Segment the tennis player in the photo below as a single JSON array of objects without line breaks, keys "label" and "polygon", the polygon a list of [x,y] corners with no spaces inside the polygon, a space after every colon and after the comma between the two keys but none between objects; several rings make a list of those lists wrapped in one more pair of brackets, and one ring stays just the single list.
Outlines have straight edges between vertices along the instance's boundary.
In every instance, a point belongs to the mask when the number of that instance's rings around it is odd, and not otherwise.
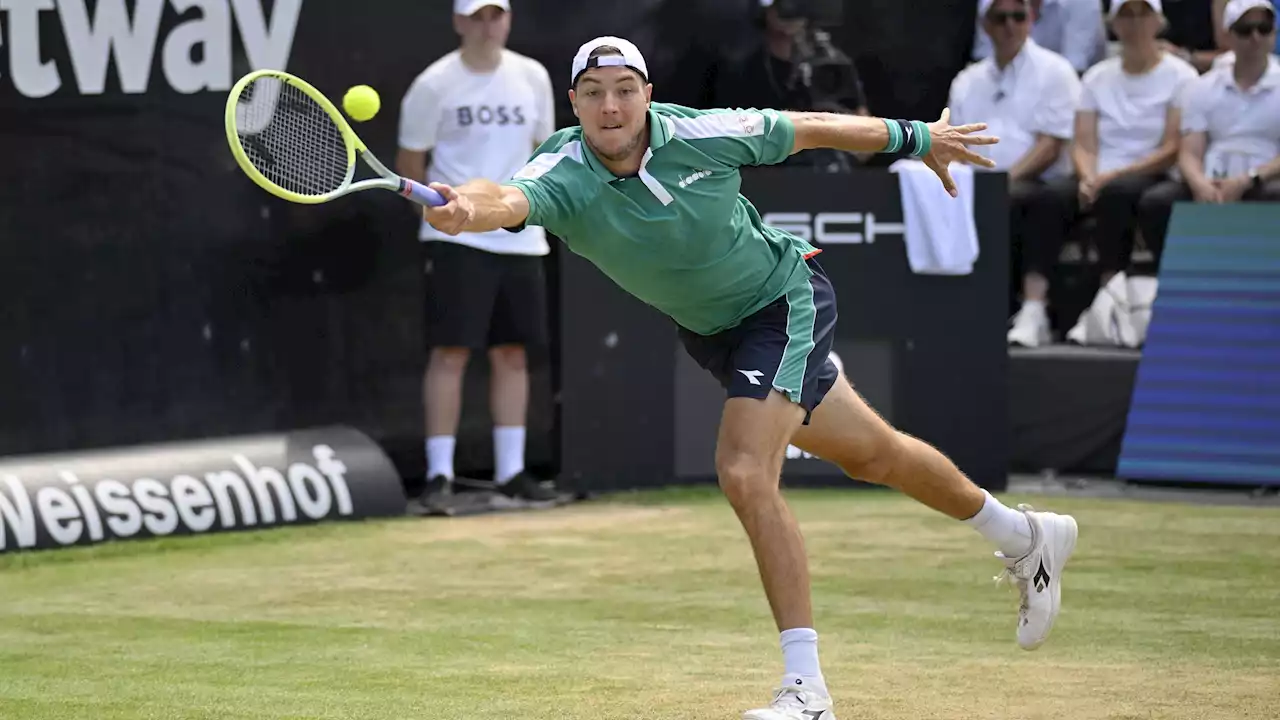
[{"label": "tennis player", "polygon": [[775,164],[806,148],[830,148],[853,152],[907,150],[923,159],[954,198],[957,192],[947,166],[953,161],[991,167],[971,146],[997,143],[997,138],[981,135],[985,123],[950,127],[946,110],[934,124],[835,114],[744,110],[697,110],[653,101],[644,58],[630,41],[604,36],[583,44],[573,61],[570,100],[581,125],[558,131],[536,151],[530,162],[507,183],[474,180],[460,186],[431,185],[448,199],[447,205],[423,210],[427,222],[444,233],[542,226],[593,263],[628,292],[674,319],[689,354],[718,379],[727,392],[715,455],[719,483],[749,537],[780,636],[784,665],[783,680],[769,707],[748,711],[746,720],[834,720],[833,704],[819,665],[806,554],[800,530],[779,489],[781,468],[788,443],[840,466],[849,476],[895,488],[949,517],[966,522],[991,542],[1022,597],[1015,636],[1022,647],[1032,650],[1045,641],[1059,611],[1061,572],[1075,545],[1078,529],[1072,517],[1007,506],[973,483],[935,448],[890,427],[859,397],[829,359],[836,318],[835,294],[811,244],[763,223],[754,206],[739,193],[741,166]]}]

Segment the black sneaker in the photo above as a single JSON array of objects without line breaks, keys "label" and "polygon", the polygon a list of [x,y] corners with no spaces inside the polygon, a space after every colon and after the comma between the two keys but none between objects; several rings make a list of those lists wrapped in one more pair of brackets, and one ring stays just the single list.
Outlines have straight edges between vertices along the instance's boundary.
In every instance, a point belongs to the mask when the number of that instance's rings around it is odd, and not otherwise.
[{"label": "black sneaker", "polygon": [[420,494],[409,501],[409,511],[414,514],[423,515],[440,514],[448,504],[454,492],[452,479],[442,475],[437,475],[428,480]]},{"label": "black sneaker", "polygon": [[497,486],[497,491],[509,498],[537,502],[554,501],[560,499],[560,494],[551,483],[544,483],[522,471],[506,483]]}]

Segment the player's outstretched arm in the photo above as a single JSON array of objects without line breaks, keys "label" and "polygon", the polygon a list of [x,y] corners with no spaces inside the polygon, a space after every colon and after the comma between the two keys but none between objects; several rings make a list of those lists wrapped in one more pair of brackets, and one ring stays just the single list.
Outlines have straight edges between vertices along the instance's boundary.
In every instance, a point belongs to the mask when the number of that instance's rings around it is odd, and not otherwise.
[{"label": "player's outstretched arm", "polygon": [[455,188],[441,183],[429,183],[430,187],[441,193],[448,202],[440,207],[423,207],[423,218],[432,226],[446,234],[453,235],[463,232],[484,232],[506,228],[517,227],[525,223],[530,211],[528,199],[522,191],[514,187],[502,185],[483,179],[475,179]]},{"label": "player's outstretched arm", "polygon": [[940,119],[934,123],[912,122],[833,113],[811,112],[784,112],[796,129],[793,152],[818,148],[828,148],[852,152],[907,152],[920,158],[938,175],[949,194],[956,197],[957,189],[948,169],[950,162],[964,162],[988,168],[995,168],[995,162],[971,150],[971,146],[997,144],[997,137],[977,134],[987,129],[985,122],[955,126],[949,125],[950,108],[944,110]]}]

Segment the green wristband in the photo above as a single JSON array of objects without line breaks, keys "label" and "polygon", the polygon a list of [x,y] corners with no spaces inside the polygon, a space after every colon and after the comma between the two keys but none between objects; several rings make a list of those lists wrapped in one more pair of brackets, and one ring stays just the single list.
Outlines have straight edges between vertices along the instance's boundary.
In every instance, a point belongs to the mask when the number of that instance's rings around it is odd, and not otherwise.
[{"label": "green wristband", "polygon": [[904,140],[903,133],[895,120],[882,120],[886,125],[888,131],[889,139],[887,146],[881,152],[887,154],[897,153],[901,150]]},{"label": "green wristband", "polygon": [[918,120],[911,121],[912,126],[915,131],[915,143],[916,147],[912,149],[912,155],[919,157],[925,157],[930,153],[931,149],[932,141],[930,132],[926,123]]}]

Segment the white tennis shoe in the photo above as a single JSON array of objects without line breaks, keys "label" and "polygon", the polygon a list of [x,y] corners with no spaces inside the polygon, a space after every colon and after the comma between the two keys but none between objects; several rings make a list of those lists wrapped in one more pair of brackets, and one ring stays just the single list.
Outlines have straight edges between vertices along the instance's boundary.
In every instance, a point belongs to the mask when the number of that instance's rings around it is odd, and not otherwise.
[{"label": "white tennis shoe", "polygon": [[1078,525],[1072,516],[1035,511],[1030,505],[1017,506],[1027,517],[1032,533],[1032,548],[1026,555],[1020,558],[1008,558],[1000,552],[994,553],[1006,563],[1006,570],[996,577],[997,583],[1008,581],[1019,590],[1020,602],[1017,636],[1018,643],[1024,650],[1034,650],[1046,641],[1059,613],[1061,600],[1061,578],[1063,569],[1075,548],[1078,535]]},{"label": "white tennis shoe", "polygon": [[836,720],[831,697],[813,688],[797,685],[785,684],[776,691],[773,701],[769,707],[747,711],[743,716],[744,720]]}]

